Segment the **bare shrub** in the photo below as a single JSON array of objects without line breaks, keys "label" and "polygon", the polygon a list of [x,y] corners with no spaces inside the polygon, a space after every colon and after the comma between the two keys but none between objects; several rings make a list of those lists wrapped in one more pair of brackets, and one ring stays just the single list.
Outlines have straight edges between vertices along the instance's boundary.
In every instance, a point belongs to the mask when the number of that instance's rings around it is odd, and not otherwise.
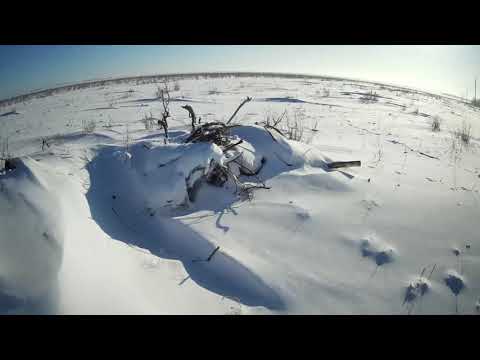
[{"label": "bare shrub", "polygon": [[157,87],[157,91],[156,89],[155,95],[157,99],[162,99],[162,95],[165,93],[169,93],[170,89],[169,90],[168,82],[166,81],[164,81],[162,87],[158,86]]},{"label": "bare shrub", "polygon": [[286,124],[287,128],[286,135],[289,140],[301,141],[303,139],[304,129],[303,125],[305,116],[304,109],[300,108],[295,110],[294,115],[292,120],[287,116]]},{"label": "bare shrub", "polygon": [[4,171],[5,170],[12,170],[16,168],[12,162],[13,155],[10,153],[9,148],[9,139],[7,136],[4,140],[0,138],[0,172]]},{"label": "bare shrub", "polygon": [[432,119],[431,126],[431,130],[434,132],[439,132],[441,129],[441,120],[439,116],[434,116]]},{"label": "bare shrub", "polygon": [[112,120],[109,114],[109,118],[106,122],[105,125],[103,125],[104,128],[111,129],[113,127]]},{"label": "bare shrub", "polygon": [[9,145],[8,143],[9,139],[7,136],[5,139],[1,139],[0,137],[0,158],[5,160],[6,159],[10,157],[11,155],[9,152]]},{"label": "bare shrub", "polygon": [[279,116],[278,116],[274,113],[272,113],[269,111],[266,113],[264,121],[259,124],[263,125],[265,128],[269,129],[268,128],[272,129],[276,131],[282,135],[284,135],[283,130],[280,129],[282,122],[285,118],[287,115],[287,110],[286,110]]},{"label": "bare shrub", "polygon": [[150,113],[150,115],[145,114],[145,115],[141,120],[142,124],[143,123],[146,130],[150,130],[154,128],[153,127],[155,122],[154,116],[153,118],[152,113]]},{"label": "bare shrub", "polygon": [[174,85],[174,91],[179,91],[180,90],[180,86],[178,82],[175,82]]},{"label": "bare shrub", "polygon": [[471,135],[471,125],[464,121],[461,128],[457,129],[454,133],[455,137],[460,140],[466,146],[470,145]]},{"label": "bare shrub", "polygon": [[92,133],[94,132],[96,128],[96,124],[95,120],[89,120],[91,121],[83,120],[82,121],[82,126],[83,132],[87,134]]},{"label": "bare shrub", "polygon": [[167,120],[170,115],[169,105],[170,101],[170,95],[168,85],[165,81],[164,88],[162,89],[158,88],[160,94],[159,98],[161,99],[163,107],[162,117],[163,118],[157,121],[158,125],[162,127],[164,129],[165,137],[165,144],[168,143],[168,122]]},{"label": "bare shrub", "polygon": [[360,102],[365,103],[373,103],[378,101],[378,96],[376,92],[371,91],[367,93],[366,93],[360,98]]},{"label": "bare shrub", "polygon": [[325,97],[329,97],[330,95],[330,91],[328,89],[324,88],[323,91],[323,95],[321,96]]}]

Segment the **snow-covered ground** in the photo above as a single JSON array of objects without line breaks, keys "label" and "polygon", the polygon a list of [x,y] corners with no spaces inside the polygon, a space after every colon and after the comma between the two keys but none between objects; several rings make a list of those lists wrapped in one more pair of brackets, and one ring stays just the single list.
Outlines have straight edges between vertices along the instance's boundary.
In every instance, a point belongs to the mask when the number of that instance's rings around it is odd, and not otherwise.
[{"label": "snow-covered ground", "polygon": [[[146,129],[141,120],[147,113],[159,118],[163,108],[155,94],[157,86],[128,84],[77,90],[33,100],[0,110],[0,135],[2,144],[8,143],[16,168],[0,174],[0,313],[112,314],[476,314],[480,309],[480,111],[451,98],[408,92],[403,89],[348,80],[233,78],[179,80],[180,90],[171,92],[169,127],[170,141],[165,145],[162,128]],[[203,122],[227,120],[246,96],[254,98],[243,106],[233,121],[241,125],[231,131],[245,142],[239,146],[251,168],[265,161],[257,177],[243,176],[243,181],[264,182],[269,189],[256,189],[250,199],[236,195],[234,186],[217,187],[203,183],[190,200],[187,192],[214,162],[227,161],[218,145],[206,143],[184,144],[191,127],[187,111],[181,107],[189,103]],[[303,124],[303,139],[298,142],[267,133],[260,123],[270,116],[278,116],[284,112]],[[360,160],[362,166],[328,171],[326,162]],[[453,135],[465,123],[471,124],[471,138],[468,147]],[[361,102],[361,96],[373,89],[379,96],[377,102]],[[435,115],[441,119],[441,131],[433,132],[430,126]],[[85,133],[82,124],[95,122],[95,132]],[[41,147],[44,136],[49,146]]]}]

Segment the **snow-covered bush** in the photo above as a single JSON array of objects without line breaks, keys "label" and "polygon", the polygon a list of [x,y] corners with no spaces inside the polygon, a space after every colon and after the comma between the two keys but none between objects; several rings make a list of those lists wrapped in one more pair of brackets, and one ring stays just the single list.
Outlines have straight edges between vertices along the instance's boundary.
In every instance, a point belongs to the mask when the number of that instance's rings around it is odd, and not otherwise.
[{"label": "snow-covered bush", "polygon": [[174,91],[179,91],[180,90],[180,86],[178,82],[175,82],[174,85]]}]

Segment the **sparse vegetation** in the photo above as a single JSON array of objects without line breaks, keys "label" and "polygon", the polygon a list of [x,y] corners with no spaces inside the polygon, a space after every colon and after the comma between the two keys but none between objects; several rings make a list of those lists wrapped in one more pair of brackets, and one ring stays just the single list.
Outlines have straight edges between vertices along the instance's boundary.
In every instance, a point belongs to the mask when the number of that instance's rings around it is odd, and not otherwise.
[{"label": "sparse vegetation", "polygon": [[11,170],[15,169],[15,167],[12,162],[13,155],[10,153],[9,148],[9,139],[7,136],[4,140],[0,138],[0,172],[6,170]]},{"label": "sparse vegetation", "polygon": [[146,130],[151,130],[153,127],[155,122],[155,118],[153,117],[151,111],[149,115],[145,114],[141,121],[143,123]]},{"label": "sparse vegetation", "polygon": [[301,141],[303,139],[304,129],[303,125],[305,116],[304,109],[300,108],[295,110],[293,120],[290,121],[290,119],[287,114],[287,119],[286,124],[287,128],[286,135],[289,140]]},{"label": "sparse vegetation", "polygon": [[82,121],[82,127],[83,131],[85,134],[89,134],[94,132],[96,128],[96,124],[95,120],[89,120],[91,121],[83,120]]},{"label": "sparse vegetation", "polygon": [[431,130],[434,132],[439,132],[441,129],[441,120],[439,116],[434,116],[432,119],[431,126]]},{"label": "sparse vegetation", "polygon": [[178,91],[180,90],[180,86],[177,80],[174,84],[174,91]]},{"label": "sparse vegetation", "polygon": [[155,94],[156,98],[158,99],[162,99],[162,97],[164,94],[165,93],[169,93],[170,88],[169,90],[168,82],[164,80],[162,88],[161,86],[157,86],[157,88]]},{"label": "sparse vegetation", "polygon": [[361,98],[360,96],[360,101],[363,103],[373,103],[378,101],[378,96],[376,92],[371,91],[367,93],[365,93]]},{"label": "sparse vegetation", "polygon": [[163,89],[159,88],[157,90],[160,94],[159,98],[161,99],[163,107],[162,118],[157,121],[158,125],[162,127],[164,129],[165,137],[165,145],[168,141],[168,122],[167,120],[170,115],[169,109],[170,97],[169,91],[168,84],[166,81]]},{"label": "sparse vegetation", "polygon": [[305,114],[303,108],[297,108],[294,112],[293,119],[290,119],[287,109],[278,117],[275,113],[267,112],[267,113],[263,122],[256,124],[261,124],[268,130],[273,130],[290,140],[302,141],[304,133],[304,124]]},{"label": "sparse vegetation", "polygon": [[111,129],[113,127],[112,120],[110,116],[111,115],[107,116],[110,118],[106,121],[105,125],[103,125],[104,128]]},{"label": "sparse vegetation", "polygon": [[471,135],[471,125],[464,121],[461,128],[457,129],[454,133],[455,137],[460,140],[466,146],[470,145]]}]

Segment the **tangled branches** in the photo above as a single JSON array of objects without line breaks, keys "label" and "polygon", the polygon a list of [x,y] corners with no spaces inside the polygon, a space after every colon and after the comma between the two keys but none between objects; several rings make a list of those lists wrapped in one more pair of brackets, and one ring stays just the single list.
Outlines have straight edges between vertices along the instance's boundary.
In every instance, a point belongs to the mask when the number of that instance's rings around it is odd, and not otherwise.
[{"label": "tangled branches", "polygon": [[[258,189],[270,189],[262,182],[257,183],[249,182],[243,182],[239,179],[239,175],[250,176],[255,176],[259,180],[257,176],[266,160],[262,158],[262,166],[255,171],[244,166],[239,160],[242,156],[241,151],[228,159],[222,164],[217,163],[206,176],[207,183],[216,186],[223,186],[227,181],[231,180],[235,185],[237,195],[251,199],[253,195],[253,190]],[[223,152],[234,151],[243,141],[242,139],[238,140],[238,138],[231,136],[230,130],[238,125],[229,125],[242,106],[247,102],[251,101],[252,97],[247,97],[237,108],[228,121],[224,123],[217,121],[206,123],[197,127],[195,126],[196,118],[193,108],[189,105],[181,106],[189,112],[189,117],[192,121],[192,130],[189,136],[185,139],[185,143],[207,142],[215,144],[221,147]],[[237,175],[230,166],[233,163],[237,164]]]}]

